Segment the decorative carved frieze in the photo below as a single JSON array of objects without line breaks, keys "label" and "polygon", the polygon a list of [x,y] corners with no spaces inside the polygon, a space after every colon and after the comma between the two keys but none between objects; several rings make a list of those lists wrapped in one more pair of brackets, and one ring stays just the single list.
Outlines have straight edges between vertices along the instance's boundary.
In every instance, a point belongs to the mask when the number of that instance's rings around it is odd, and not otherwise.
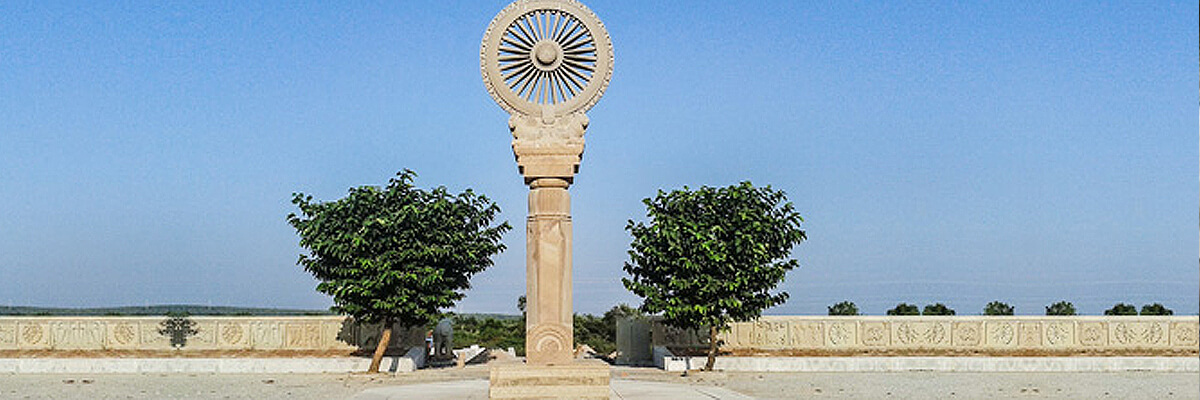
[{"label": "decorative carved frieze", "polygon": [[[1050,354],[1074,351],[1082,352],[1169,349],[1176,353],[1181,350],[1200,351],[1200,318],[1192,316],[1148,317],[998,317],[976,316],[932,317],[848,317],[768,316],[755,321],[731,324],[729,330],[718,335],[725,349],[757,351],[888,351],[892,350],[907,351],[943,350],[958,352],[976,350],[988,352],[1005,351],[1029,352],[1046,351]],[[666,327],[660,322],[652,322],[653,344],[674,347],[703,347],[707,339],[695,331]]]},{"label": "decorative carved frieze", "polygon": [[[379,333],[379,324],[364,328],[345,318],[333,316],[309,317],[207,317],[192,317],[198,333],[189,337],[183,350],[352,350],[366,343],[373,349]],[[169,340],[159,332],[163,317],[0,317],[0,350],[173,350]],[[392,347],[405,348],[424,344],[424,329],[399,329],[394,330]]]}]

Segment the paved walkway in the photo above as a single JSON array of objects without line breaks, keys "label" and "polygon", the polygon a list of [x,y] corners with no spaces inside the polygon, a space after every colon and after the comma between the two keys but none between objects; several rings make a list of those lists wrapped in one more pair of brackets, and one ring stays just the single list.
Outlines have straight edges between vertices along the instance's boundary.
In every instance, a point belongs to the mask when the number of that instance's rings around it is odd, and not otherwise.
[{"label": "paved walkway", "polygon": [[[611,383],[610,398],[634,400],[641,399],[701,399],[748,400],[753,398],[727,389],[707,386],[614,379]],[[354,397],[355,400],[388,400],[411,399],[447,400],[456,399],[487,399],[488,380],[470,380],[466,381],[441,382],[379,388],[366,390]]]}]

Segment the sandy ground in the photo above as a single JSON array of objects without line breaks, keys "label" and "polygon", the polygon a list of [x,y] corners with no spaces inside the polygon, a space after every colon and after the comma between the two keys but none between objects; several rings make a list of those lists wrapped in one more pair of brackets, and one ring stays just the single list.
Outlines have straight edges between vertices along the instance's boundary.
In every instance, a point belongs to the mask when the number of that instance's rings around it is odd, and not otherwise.
[{"label": "sandy ground", "polygon": [[[1143,372],[1109,373],[948,373],[926,372],[884,373],[771,373],[693,372],[683,376],[654,369],[617,367],[613,371],[614,378],[722,387],[759,398],[772,399],[797,398],[832,399],[967,399],[990,398],[1095,399],[1200,399],[1200,373],[1165,373]],[[72,374],[0,375],[0,399],[348,399],[366,389],[418,383],[488,378],[487,367],[481,365],[460,369],[423,370],[400,375],[334,374],[262,374],[248,375],[176,374],[123,375],[117,374]]]}]

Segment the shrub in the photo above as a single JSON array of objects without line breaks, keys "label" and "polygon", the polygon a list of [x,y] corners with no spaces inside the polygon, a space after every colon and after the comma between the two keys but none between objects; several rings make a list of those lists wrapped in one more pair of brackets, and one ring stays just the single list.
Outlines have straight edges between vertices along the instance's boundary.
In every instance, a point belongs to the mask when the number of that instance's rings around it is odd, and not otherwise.
[{"label": "shrub", "polygon": [[1117,316],[1134,316],[1138,315],[1136,307],[1132,305],[1123,303],[1118,303],[1109,309],[1104,312],[1104,315]]},{"label": "shrub", "polygon": [[1014,315],[1014,309],[1011,305],[998,301],[992,301],[986,305],[984,311],[984,315],[995,316]]},{"label": "shrub", "polygon": [[199,331],[195,329],[196,323],[190,318],[188,313],[184,312],[171,312],[167,314],[167,318],[160,323],[159,334],[167,337],[174,348],[179,349],[186,345],[189,337],[196,335]]},{"label": "shrub", "polygon": [[1141,315],[1151,315],[1162,316],[1173,315],[1173,311],[1167,308],[1160,303],[1155,303],[1153,304],[1148,304],[1143,306],[1141,310]]},{"label": "shrub", "polygon": [[1045,307],[1045,315],[1050,316],[1071,316],[1076,315],[1076,310],[1072,303],[1064,300],[1057,302]]},{"label": "shrub", "polygon": [[848,301],[843,301],[828,307],[828,315],[833,316],[850,316],[859,315],[859,311],[855,303]]},{"label": "shrub", "polygon": [[932,316],[946,316],[955,315],[955,311],[941,303],[938,303],[930,305],[926,305],[921,315]]},{"label": "shrub", "polygon": [[892,316],[911,316],[920,315],[919,310],[917,306],[905,303],[899,303],[896,307],[887,311],[887,315]]}]

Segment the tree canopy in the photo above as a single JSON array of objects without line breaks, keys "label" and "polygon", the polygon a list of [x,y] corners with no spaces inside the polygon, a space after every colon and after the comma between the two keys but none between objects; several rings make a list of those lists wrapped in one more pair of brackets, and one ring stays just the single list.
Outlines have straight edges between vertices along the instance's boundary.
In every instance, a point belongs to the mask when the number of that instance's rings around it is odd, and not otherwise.
[{"label": "tree canopy", "polygon": [[1073,303],[1063,300],[1045,307],[1045,315],[1050,316],[1071,316],[1076,315],[1076,310]]},{"label": "tree canopy", "polygon": [[494,264],[490,257],[506,249],[500,241],[501,235],[512,227],[506,222],[493,226],[492,222],[501,209],[487,198],[468,189],[461,193],[451,194],[444,186],[426,191],[411,184],[416,175],[412,170],[404,170],[391,179],[386,187],[364,186],[350,189],[346,198],[321,203],[301,193],[294,194],[292,202],[300,208],[300,215],[290,214],[287,221],[299,232],[301,246],[310,252],[300,256],[298,264],[320,281],[316,290],[334,297],[333,311],[349,315],[363,322],[391,322],[412,326],[430,323],[440,317],[440,310],[451,307],[464,296],[462,291],[470,287],[468,278]]},{"label": "tree canopy", "polygon": [[997,316],[1014,315],[1014,308],[1008,304],[997,300],[988,303],[984,309],[984,315],[993,316]]},{"label": "tree canopy", "polygon": [[[704,186],[696,190],[659,191],[655,197],[642,200],[647,208],[648,223],[629,221],[626,228],[633,236],[628,260],[623,268],[630,276],[621,280],[626,288],[644,299],[640,310],[650,314],[660,313],[666,325],[685,329],[710,328],[710,340],[714,338],[717,330],[726,328],[732,321],[748,321],[759,317],[764,309],[786,302],[788,293],[771,293],[788,271],[798,267],[798,261],[789,257],[794,246],[807,238],[800,225],[803,221],[783,192],[742,182],[736,185],[718,188]],[[718,345],[712,340],[708,370]]]},{"label": "tree canopy", "polygon": [[828,315],[833,316],[852,316],[859,315],[859,310],[856,305],[856,304],[850,301],[843,301],[828,307]]},{"label": "tree canopy", "polygon": [[891,309],[887,310],[886,315],[893,316],[911,316],[920,315],[920,309],[915,305],[901,302],[895,307]]}]

